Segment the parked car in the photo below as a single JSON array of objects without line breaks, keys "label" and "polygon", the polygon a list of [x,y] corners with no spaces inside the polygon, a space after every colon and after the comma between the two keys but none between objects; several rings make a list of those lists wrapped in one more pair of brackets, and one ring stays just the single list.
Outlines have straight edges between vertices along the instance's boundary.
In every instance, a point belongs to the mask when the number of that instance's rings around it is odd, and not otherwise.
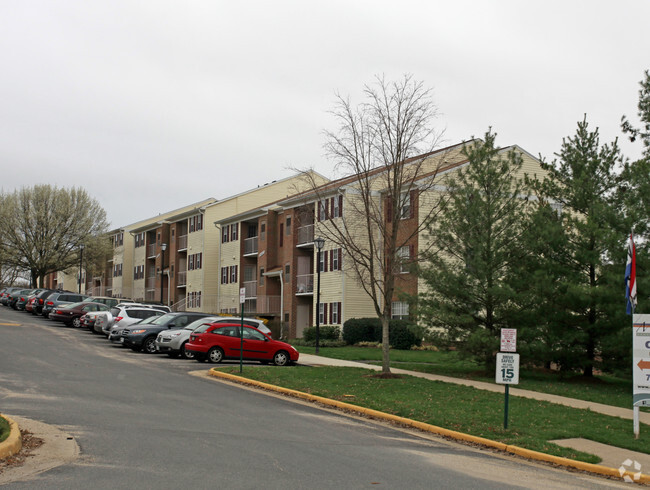
[{"label": "parked car", "polygon": [[25,288],[15,287],[7,287],[9,288],[5,288],[0,296],[0,303],[5,306],[8,306],[9,297],[13,292],[18,291],[23,289]]},{"label": "parked car", "polygon": [[161,311],[167,313],[171,312],[171,308],[167,306],[163,305],[156,304],[150,303],[128,302],[122,302],[115,305],[119,308],[124,307],[140,307],[153,309]]},{"label": "parked car", "polygon": [[33,289],[20,289],[22,290],[13,291],[9,296],[8,302],[8,306],[16,310],[18,309],[18,302],[20,301],[23,306],[26,301],[26,299],[33,291]]},{"label": "parked car", "polygon": [[[179,330],[165,330],[159,333],[156,339],[156,347],[159,352],[167,353],[171,357],[178,357],[179,355],[187,359],[194,358],[193,354],[186,350],[185,346],[190,337],[190,335],[195,329],[201,325],[209,323],[210,324],[221,323],[241,324],[241,318],[231,317],[212,316],[200,319]],[[269,328],[260,320],[249,318],[244,318],[244,324],[255,327],[270,336],[271,332]]]},{"label": "parked car", "polygon": [[42,314],[44,304],[47,298],[58,291],[51,289],[45,289],[36,295],[33,305],[32,310],[32,314],[38,315]]},{"label": "parked car", "polygon": [[86,328],[92,332],[92,333],[96,333],[94,329],[95,324],[97,319],[100,315],[105,315],[108,311],[103,310],[101,311],[93,311],[87,312],[80,318],[81,326],[82,328]]},{"label": "parked car", "polygon": [[123,307],[118,306],[110,308],[110,311],[113,319],[110,327],[116,326],[123,329],[146,318],[153,316],[161,316],[166,313],[157,309],[141,306],[131,306]]},{"label": "parked car", "polygon": [[[128,327],[122,327],[113,325],[108,328],[108,332],[104,331],[110,341],[123,345],[123,335],[126,331]],[[132,324],[132,326],[137,325],[147,325],[157,320],[160,316],[151,316]],[[109,311],[105,314],[110,318],[112,316]]]},{"label": "parked car", "polygon": [[34,296],[36,293],[42,291],[39,289],[30,289],[26,290],[23,290],[23,292],[17,296],[13,306],[14,309],[20,311],[24,311],[27,303],[30,297]]},{"label": "parked car", "polygon": [[33,304],[36,298],[36,295],[30,295],[27,300],[24,307],[24,311],[31,313],[33,310]]},{"label": "parked car", "polygon": [[49,314],[49,318],[56,321],[60,321],[64,323],[68,326],[72,326],[78,329],[81,325],[80,318],[88,312],[95,311],[109,311],[109,306],[100,303],[80,302],[59,306],[53,309]]},{"label": "parked car", "polygon": [[213,363],[218,363],[225,359],[240,359],[240,355],[247,360],[255,360],[264,363],[272,362],[278,366],[282,366],[297,362],[299,355],[298,351],[288,343],[275,340],[253,327],[243,326],[243,343],[241,338],[240,325],[231,323],[217,323],[213,324],[200,326],[191,333],[189,342],[185,345],[186,350],[193,353],[196,359],[201,362],[207,360]]},{"label": "parked car", "polygon": [[180,356],[186,359],[190,359],[194,358],[193,354],[186,351],[185,346],[192,332],[198,327],[204,324],[212,324],[221,318],[217,316],[207,316],[209,317],[200,318],[180,329],[164,330],[159,333],[156,338],[155,344],[158,352],[165,353],[170,357],[176,357]]},{"label": "parked car", "polygon": [[82,294],[74,293],[67,291],[57,291],[48,297],[43,306],[42,311],[42,315],[46,318],[48,318],[50,313],[54,308],[68,304],[74,303],[81,302],[88,296]]},{"label": "parked car", "polygon": [[101,296],[90,296],[81,301],[100,303],[105,304],[111,308],[117,305],[122,302],[127,301],[131,301],[127,299]]},{"label": "parked car", "polygon": [[176,312],[174,313],[167,313],[157,318],[146,325],[136,324],[123,330],[122,335],[124,346],[129,347],[133,350],[152,354],[156,352],[155,340],[159,332],[164,330],[179,329],[198,319],[210,316],[206,313],[182,312]]}]

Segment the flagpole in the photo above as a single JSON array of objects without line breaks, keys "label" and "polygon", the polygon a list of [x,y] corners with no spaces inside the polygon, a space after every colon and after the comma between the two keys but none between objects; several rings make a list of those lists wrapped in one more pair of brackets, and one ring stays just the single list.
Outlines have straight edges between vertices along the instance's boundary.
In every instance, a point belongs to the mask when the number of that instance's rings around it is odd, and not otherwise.
[{"label": "flagpole", "polygon": [[[626,266],[626,298],[628,302],[628,306],[631,310],[633,329],[634,327],[634,315],[636,304],[636,254],[633,231],[631,231],[629,240],[630,240],[628,248],[628,263]],[[633,406],[633,430],[635,439],[639,439],[640,433],[640,406]],[[629,272],[627,268],[628,264],[630,268]]]}]

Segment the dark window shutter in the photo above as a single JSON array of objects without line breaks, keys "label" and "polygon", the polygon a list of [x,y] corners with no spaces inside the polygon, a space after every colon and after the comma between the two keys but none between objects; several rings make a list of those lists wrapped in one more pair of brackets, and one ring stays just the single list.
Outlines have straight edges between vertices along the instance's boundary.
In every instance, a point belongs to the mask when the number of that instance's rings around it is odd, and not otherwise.
[{"label": "dark window shutter", "polygon": [[330,211],[330,218],[334,218],[334,199],[336,198],[332,198],[328,201],[330,201],[330,207],[329,205]]},{"label": "dark window shutter", "polygon": [[414,210],[416,199],[416,190],[412,190],[409,197],[410,199],[410,218],[413,218],[415,214],[415,208]]},{"label": "dark window shutter", "polygon": [[410,260],[414,260],[415,258],[415,252],[414,245],[410,244],[412,245],[409,245],[409,258]]},{"label": "dark window shutter", "polygon": [[338,251],[338,256],[339,254],[338,261],[338,270],[343,270],[342,259],[342,248],[339,248]]},{"label": "dark window shutter", "polygon": [[337,303],[338,313],[338,324],[342,324],[342,306],[341,302],[339,302]]},{"label": "dark window shutter", "polygon": [[329,271],[332,271],[333,269],[334,260],[333,259],[333,254],[334,250],[333,249],[329,251],[329,267],[330,265]]},{"label": "dark window shutter", "polygon": [[322,252],[323,258],[323,272],[326,272],[328,269],[328,263],[327,258],[328,260],[328,255],[326,251],[324,252]]},{"label": "dark window shutter", "polygon": [[328,309],[328,305],[327,303],[323,303],[323,321],[324,323],[328,321],[327,320],[328,316],[327,317]]},{"label": "dark window shutter", "polygon": [[343,217],[343,196],[341,195],[338,196],[339,202],[339,217]]},{"label": "dark window shutter", "polygon": [[386,201],[386,210],[387,220],[388,222],[392,222],[392,204],[389,198],[387,198]]},{"label": "dark window shutter", "polygon": [[327,323],[332,324],[333,322],[332,315],[333,309],[334,308],[330,307],[329,316],[329,322]]},{"label": "dark window shutter", "polygon": [[321,220],[321,206],[320,201],[317,201],[316,206],[316,217],[318,222],[322,221]]}]

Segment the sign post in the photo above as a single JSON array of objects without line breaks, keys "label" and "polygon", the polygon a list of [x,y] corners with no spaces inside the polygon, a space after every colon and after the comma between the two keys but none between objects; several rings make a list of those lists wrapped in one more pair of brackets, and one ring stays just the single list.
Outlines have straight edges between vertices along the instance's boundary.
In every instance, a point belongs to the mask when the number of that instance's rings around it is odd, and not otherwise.
[{"label": "sign post", "polygon": [[244,320],[244,311],[245,295],[246,291],[244,286],[244,288],[240,288],[240,297],[241,313],[240,336],[240,373],[244,372],[243,371],[243,342]]},{"label": "sign post", "polygon": [[634,434],[637,440],[640,434],[639,407],[644,406],[650,406],[650,314],[633,314],[633,412]]},{"label": "sign post", "polygon": [[509,393],[509,386],[513,384],[515,385],[519,383],[519,354],[516,353],[516,329],[501,329],[501,352],[497,353],[496,368],[496,383],[505,385],[504,425],[504,429],[508,429]]}]

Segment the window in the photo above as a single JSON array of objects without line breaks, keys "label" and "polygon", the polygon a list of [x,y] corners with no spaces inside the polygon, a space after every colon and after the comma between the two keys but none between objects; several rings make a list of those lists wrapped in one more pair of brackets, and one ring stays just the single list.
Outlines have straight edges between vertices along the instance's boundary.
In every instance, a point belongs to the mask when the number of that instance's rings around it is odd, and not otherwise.
[{"label": "window", "polygon": [[229,225],[224,225],[222,228],[222,243],[228,243],[229,241],[229,232],[230,228]]},{"label": "window", "polygon": [[279,238],[279,247],[281,247],[283,246],[284,234],[284,223],[280,223]]},{"label": "window", "polygon": [[228,277],[229,279],[228,270],[229,270],[228,267],[222,267],[221,270],[221,284],[228,284]]},{"label": "window", "polygon": [[263,222],[260,225],[260,240],[265,240],[266,224],[267,223]]},{"label": "window", "polygon": [[339,302],[333,302],[335,303],[330,303],[330,321],[329,323],[333,325],[338,324],[340,323],[340,319],[341,303]]},{"label": "window", "polygon": [[145,245],[145,236],[144,232],[140,233],[139,233],[134,236],[135,244],[135,248],[137,248],[141,247]]},{"label": "window", "polygon": [[286,234],[287,236],[291,234],[291,220],[292,222],[291,216],[288,216],[286,219]]},{"label": "window", "polygon": [[336,249],[330,250],[330,271],[337,271],[342,269],[341,264],[342,253],[342,249]]},{"label": "window", "polygon": [[289,283],[290,281],[290,266],[291,265],[287,264],[285,266],[285,276],[284,281],[285,283]]},{"label": "window", "polygon": [[237,223],[230,225],[231,231],[231,241],[236,241],[238,240],[238,236],[239,224]]},{"label": "window", "polygon": [[323,251],[321,251],[319,255],[320,255],[318,262],[318,271],[321,272],[325,272],[326,264],[326,260],[327,252]]},{"label": "window", "polygon": [[325,323],[326,313],[326,305],[323,303],[319,303],[318,307],[318,311],[319,325],[323,325]]},{"label": "window", "polygon": [[327,219],[327,200],[321,200],[320,202],[319,200],[318,211],[318,221],[323,221]]},{"label": "window", "polygon": [[398,273],[409,273],[409,266],[412,259],[412,246],[406,246],[398,247],[396,261],[396,269]]},{"label": "window", "polygon": [[200,214],[189,218],[188,220],[188,224],[189,232],[199,231],[203,229],[203,216],[204,215]]},{"label": "window", "polygon": [[411,217],[411,198],[410,194],[404,193],[400,195],[400,201],[402,205],[400,219],[407,219]]},{"label": "window", "polygon": [[334,218],[340,217],[340,205],[338,196],[332,198],[333,203],[332,216]]},{"label": "window", "polygon": [[190,255],[188,258],[188,270],[194,270],[194,255]]},{"label": "window", "polygon": [[264,278],[265,280],[264,272],[264,268],[260,268],[260,273],[259,284],[260,286],[264,286]]},{"label": "window", "polygon": [[237,276],[238,270],[238,266],[236,265],[232,265],[234,266],[230,266],[230,283],[237,283],[238,281]]},{"label": "window", "polygon": [[195,264],[195,268],[197,269],[201,269],[202,265],[202,252],[196,254]]},{"label": "window", "polygon": [[391,309],[391,318],[396,319],[409,319],[409,304],[406,302],[392,302]]}]

